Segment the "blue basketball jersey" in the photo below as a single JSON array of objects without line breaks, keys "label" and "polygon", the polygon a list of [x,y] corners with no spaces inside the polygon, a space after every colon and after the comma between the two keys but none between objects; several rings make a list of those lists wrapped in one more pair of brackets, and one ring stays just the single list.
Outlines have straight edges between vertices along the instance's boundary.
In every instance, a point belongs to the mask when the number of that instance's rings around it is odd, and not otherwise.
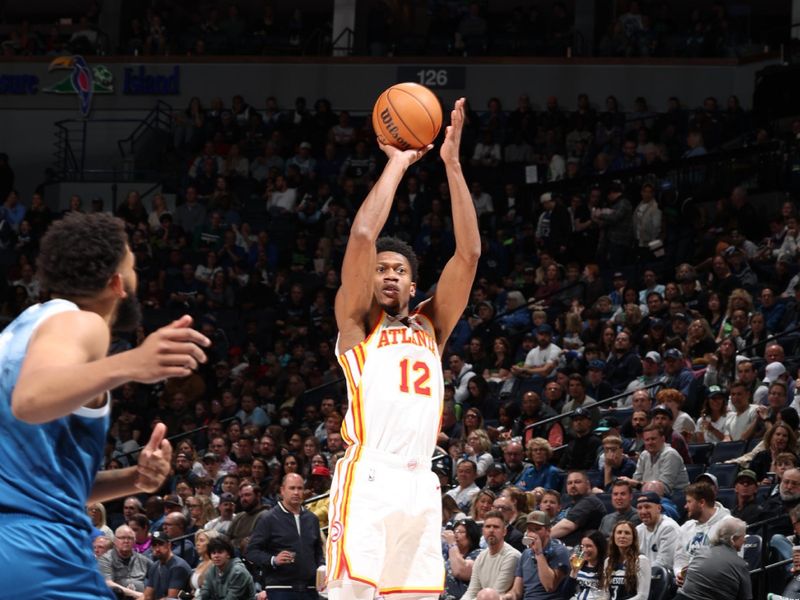
[{"label": "blue basketball jersey", "polygon": [[36,519],[70,526],[86,532],[90,531],[91,525],[85,506],[98,470],[102,465],[104,446],[110,418],[110,399],[99,409],[80,408],[69,415],[44,424],[28,424],[15,418],[11,411],[11,397],[32,336],[42,322],[53,315],[67,311],[80,310],[74,303],[61,299],[31,306],[9,325],[0,335],[0,513],[24,515]]}]

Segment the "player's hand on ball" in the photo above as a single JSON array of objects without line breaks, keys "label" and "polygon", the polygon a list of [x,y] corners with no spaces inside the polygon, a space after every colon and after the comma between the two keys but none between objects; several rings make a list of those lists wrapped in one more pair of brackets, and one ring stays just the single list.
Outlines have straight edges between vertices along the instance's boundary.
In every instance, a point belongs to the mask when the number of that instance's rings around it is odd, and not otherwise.
[{"label": "player's hand on ball", "polygon": [[165,439],[166,427],[163,423],[158,423],[153,430],[149,441],[139,455],[136,471],[135,487],[145,493],[153,493],[158,490],[170,472],[172,451],[171,443]]},{"label": "player's hand on ball", "polygon": [[191,328],[192,317],[185,315],[179,319],[149,335],[139,347],[132,351],[136,357],[133,366],[133,380],[143,383],[153,383],[172,377],[184,377],[190,375],[200,364],[205,363],[207,359],[203,348],[211,345],[210,340],[201,333]]},{"label": "player's hand on ball", "polygon": [[440,149],[440,156],[445,163],[458,163],[460,160],[460,143],[465,117],[464,106],[465,102],[465,98],[460,98],[455,103],[454,108],[451,112],[451,120],[445,131],[445,139]]},{"label": "player's hand on ball", "polygon": [[393,146],[382,143],[380,139],[378,139],[378,144],[381,150],[386,154],[390,161],[393,160],[403,160],[407,164],[404,166],[409,166],[420,159],[433,148],[433,143],[421,149],[414,149],[402,150]]}]

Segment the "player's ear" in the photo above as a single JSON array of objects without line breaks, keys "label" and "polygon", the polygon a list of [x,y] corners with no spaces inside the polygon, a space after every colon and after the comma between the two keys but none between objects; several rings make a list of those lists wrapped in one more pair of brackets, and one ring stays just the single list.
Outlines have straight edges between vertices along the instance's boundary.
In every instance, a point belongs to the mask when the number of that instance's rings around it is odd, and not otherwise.
[{"label": "player's ear", "polygon": [[416,282],[412,282],[410,285],[410,294],[412,298],[416,295]]},{"label": "player's ear", "polygon": [[121,273],[116,273],[109,279],[109,287],[113,292],[117,296],[121,298],[125,297],[126,293],[123,278]]}]

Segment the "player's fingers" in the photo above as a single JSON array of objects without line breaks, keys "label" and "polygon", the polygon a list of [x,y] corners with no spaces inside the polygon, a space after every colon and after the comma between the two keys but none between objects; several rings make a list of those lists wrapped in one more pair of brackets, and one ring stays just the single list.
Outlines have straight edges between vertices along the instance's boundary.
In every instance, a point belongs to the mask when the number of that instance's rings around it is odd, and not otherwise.
[{"label": "player's fingers", "polygon": [[145,449],[152,451],[156,451],[159,447],[164,439],[166,432],[166,426],[162,423],[158,423],[154,428],[147,445]]},{"label": "player's fingers", "polygon": [[192,371],[198,368],[198,363],[193,356],[186,354],[169,354],[162,356],[159,360],[161,367],[183,367]]},{"label": "player's fingers", "polygon": [[211,345],[211,340],[198,331],[190,328],[177,328],[173,329],[166,329],[164,332],[164,338],[177,342],[191,342],[200,346],[207,347]]},{"label": "player's fingers", "polygon": [[163,439],[161,443],[159,448],[161,452],[162,457],[169,463],[171,461],[172,453],[172,448],[171,444],[168,439]]},{"label": "player's fingers", "polygon": [[184,315],[172,322],[168,327],[173,328],[181,328],[190,327],[194,319],[189,315]]},{"label": "player's fingers", "polygon": [[193,343],[171,343],[169,344],[165,344],[162,348],[162,354],[167,355],[187,355],[191,356],[199,363],[205,363],[207,359],[205,354],[202,349]]}]

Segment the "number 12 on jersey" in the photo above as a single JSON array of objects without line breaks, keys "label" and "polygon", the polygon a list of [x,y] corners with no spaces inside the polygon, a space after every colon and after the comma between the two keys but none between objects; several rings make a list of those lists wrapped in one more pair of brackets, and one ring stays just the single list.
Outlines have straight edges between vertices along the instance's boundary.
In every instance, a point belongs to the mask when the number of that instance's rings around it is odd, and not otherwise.
[{"label": "number 12 on jersey", "polygon": [[410,365],[410,360],[406,358],[400,361],[400,391],[404,393],[412,393],[409,386],[409,370],[411,370],[414,378],[413,385],[413,393],[418,395],[431,396],[431,388],[429,384],[430,372],[428,365],[422,361],[417,361]]}]

